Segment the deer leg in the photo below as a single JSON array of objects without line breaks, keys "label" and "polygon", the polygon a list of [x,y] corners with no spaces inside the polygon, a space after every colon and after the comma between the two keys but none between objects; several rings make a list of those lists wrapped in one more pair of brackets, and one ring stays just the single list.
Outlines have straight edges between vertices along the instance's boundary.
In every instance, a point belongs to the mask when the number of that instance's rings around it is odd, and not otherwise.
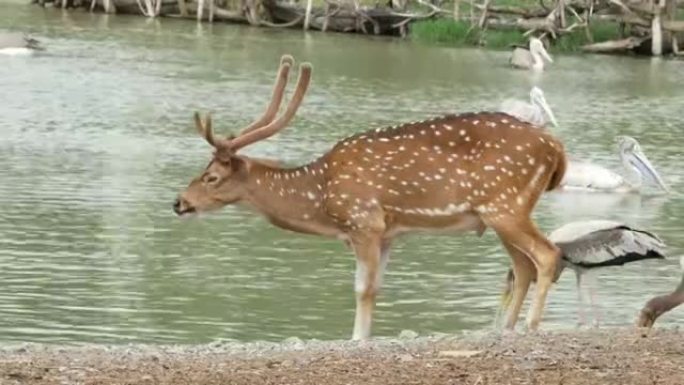
[{"label": "deer leg", "polygon": [[533,245],[528,251],[528,255],[531,255],[537,269],[537,281],[534,300],[527,321],[528,329],[535,330],[538,328],[546,302],[546,297],[556,275],[560,261],[560,253],[556,246],[549,241],[540,233],[534,228],[536,235],[532,237],[533,241]]},{"label": "deer leg", "polygon": [[383,272],[386,265],[389,254],[389,246],[383,251],[382,242],[380,236],[366,235],[352,238],[352,243],[356,256],[355,293],[356,291],[356,310],[352,340],[365,340],[369,338],[371,333],[372,315],[374,309],[376,296],[381,284]]},{"label": "deer leg", "polygon": [[[536,330],[540,321],[548,292],[560,265],[560,250],[543,236],[530,219],[521,220],[520,218],[507,218],[491,224],[516,262],[519,258],[513,255],[524,255],[533,263],[536,270],[536,285],[535,296],[528,317],[527,322],[529,330]],[[520,282],[519,284],[529,287],[529,283]],[[517,315],[508,320],[517,321]],[[527,268],[523,270],[530,274],[531,269]],[[515,279],[518,280],[517,271],[515,271],[516,275]]]},{"label": "deer leg", "polygon": [[511,302],[511,306],[507,314],[505,328],[512,330],[516,325],[522,306],[535,272],[534,266],[528,258],[511,244],[504,242],[505,247],[513,260],[513,267],[514,275],[512,297]]}]

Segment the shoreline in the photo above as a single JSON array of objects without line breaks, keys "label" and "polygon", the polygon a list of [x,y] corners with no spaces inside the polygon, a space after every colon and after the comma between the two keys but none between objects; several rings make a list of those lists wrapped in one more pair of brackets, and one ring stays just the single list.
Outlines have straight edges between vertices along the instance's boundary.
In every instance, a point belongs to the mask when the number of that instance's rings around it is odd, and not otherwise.
[{"label": "shoreline", "polygon": [[[568,13],[572,12],[576,20],[566,20],[564,16],[555,21],[550,21],[553,11],[521,0],[517,6],[502,6],[488,5],[471,8],[471,4],[453,0],[460,11],[446,3],[442,7],[419,0],[410,7],[407,0],[395,0],[402,2],[404,8],[399,9],[387,4],[362,0],[356,8],[340,4],[334,6],[320,0],[295,3],[276,0],[246,0],[242,6],[219,0],[115,0],[28,0],[34,5],[66,11],[77,10],[93,13],[120,14],[150,18],[183,19],[198,22],[240,24],[263,28],[311,30],[319,32],[331,32],[372,36],[397,37],[429,44],[502,50],[527,45],[528,36],[536,36],[545,41],[546,48],[558,53],[610,54],[628,56],[660,56],[675,57],[684,55],[684,49],[678,42],[684,40],[684,21],[675,21],[677,8],[675,3],[667,8],[667,19],[661,23],[659,15],[655,16],[633,3],[632,13],[645,12],[632,20],[625,20],[621,14],[614,14],[607,5],[590,12],[580,4],[566,5]],[[624,24],[631,26],[628,34],[624,30]]]},{"label": "shoreline", "polygon": [[461,336],[449,335],[418,337],[405,333],[404,338],[380,338],[365,342],[301,340],[292,338],[279,343],[213,343],[201,345],[85,345],[72,346],[29,344],[0,347],[0,384],[169,384],[327,384],[519,384],[524,383],[593,385],[598,384],[635,385],[652,384],[681,385],[684,379],[684,332],[676,328],[656,328],[645,337],[636,328],[610,328],[575,331],[571,330],[525,334],[475,333]]}]

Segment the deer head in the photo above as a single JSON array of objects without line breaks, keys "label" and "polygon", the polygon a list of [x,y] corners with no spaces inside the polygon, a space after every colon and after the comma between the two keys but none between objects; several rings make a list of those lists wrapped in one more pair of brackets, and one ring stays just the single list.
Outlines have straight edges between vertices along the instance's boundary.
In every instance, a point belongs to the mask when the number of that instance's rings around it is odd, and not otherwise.
[{"label": "deer head", "polygon": [[284,113],[280,117],[276,118],[283,96],[289,72],[295,60],[289,55],[284,55],[281,60],[270,103],[262,116],[246,127],[236,136],[221,138],[214,135],[210,114],[203,120],[197,112],[194,116],[195,126],[200,134],[214,149],[213,157],[201,175],[192,180],[187,188],[179,195],[172,208],[179,215],[215,210],[227,205],[241,200],[244,196],[246,183],[251,165],[260,161],[238,155],[238,151],[242,148],[272,136],[287,126],[294,116],[309,86],[312,68],[309,63],[301,63],[296,87]]}]

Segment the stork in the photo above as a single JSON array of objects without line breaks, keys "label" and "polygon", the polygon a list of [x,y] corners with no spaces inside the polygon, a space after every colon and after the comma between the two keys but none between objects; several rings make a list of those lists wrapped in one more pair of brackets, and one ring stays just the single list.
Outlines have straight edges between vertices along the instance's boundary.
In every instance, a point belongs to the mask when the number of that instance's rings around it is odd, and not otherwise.
[{"label": "stork", "polygon": [[[565,267],[575,271],[579,305],[578,314],[580,324],[584,323],[583,302],[581,287],[582,275],[592,270],[605,267],[619,266],[632,262],[648,259],[665,259],[664,251],[666,247],[665,243],[653,233],[630,226],[620,222],[601,220],[587,220],[568,223],[558,228],[549,234],[548,239],[561,249],[562,262],[555,278],[556,282]],[[512,268],[507,274],[506,287],[502,296],[502,305],[501,310],[507,308],[514,279]],[[599,317],[594,305],[595,297],[589,284],[590,300],[590,305],[597,321]]]}]

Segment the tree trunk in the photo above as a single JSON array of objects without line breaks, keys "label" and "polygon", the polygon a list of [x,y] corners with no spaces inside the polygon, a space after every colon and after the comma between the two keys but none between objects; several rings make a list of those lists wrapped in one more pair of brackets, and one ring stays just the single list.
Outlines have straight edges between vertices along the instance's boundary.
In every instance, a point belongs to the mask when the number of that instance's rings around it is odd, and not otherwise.
[{"label": "tree trunk", "polygon": [[460,0],[454,0],[453,16],[453,20],[458,21],[460,17]]},{"label": "tree trunk", "polygon": [[212,23],[213,23],[214,18],[215,4],[215,0],[209,0],[210,4],[209,5],[209,22]]},{"label": "tree trunk", "polygon": [[116,13],[116,10],[114,5],[113,0],[103,0],[103,5],[105,13],[111,14]]},{"label": "tree trunk", "polygon": [[185,0],[178,0],[178,6],[180,15],[184,17],[187,17],[188,13],[187,6]]},{"label": "tree trunk", "polygon": [[303,28],[304,30],[308,30],[309,28],[311,16],[312,8],[312,0],[307,0],[305,15]]},{"label": "tree trunk", "polygon": [[664,6],[664,0],[653,0],[656,2],[654,7],[655,13],[652,22],[651,26],[652,38],[652,56],[662,56],[662,13]]},{"label": "tree trunk", "polygon": [[204,4],[204,0],[199,0],[198,4],[197,13],[197,21],[200,21],[200,23],[203,19]]}]

